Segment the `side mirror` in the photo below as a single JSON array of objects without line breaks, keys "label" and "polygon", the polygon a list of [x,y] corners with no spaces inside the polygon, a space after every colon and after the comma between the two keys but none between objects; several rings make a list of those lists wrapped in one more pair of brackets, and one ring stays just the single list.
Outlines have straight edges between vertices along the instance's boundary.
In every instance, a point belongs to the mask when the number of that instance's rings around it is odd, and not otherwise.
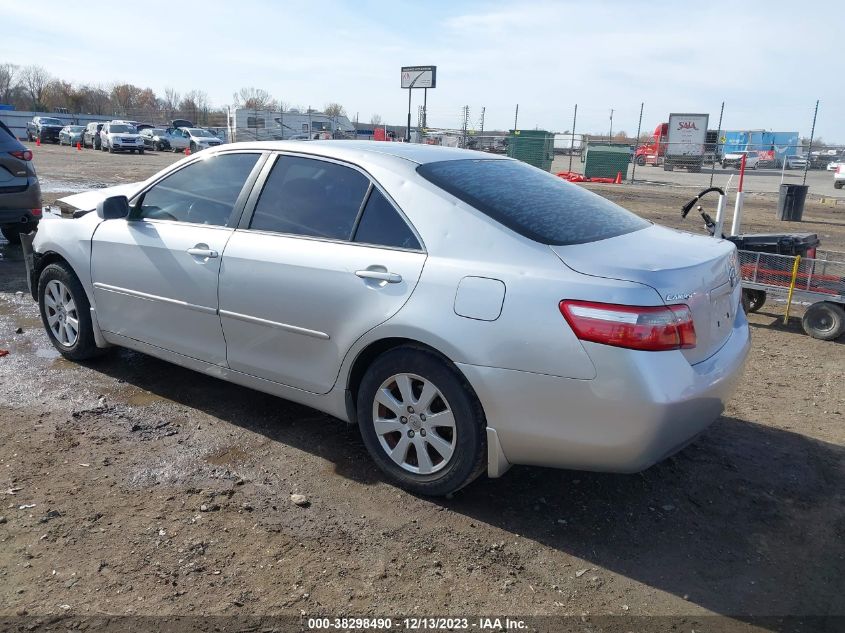
[{"label": "side mirror", "polygon": [[130,210],[128,199],[126,196],[113,196],[100,201],[97,205],[96,210],[97,216],[104,220],[127,218]]}]

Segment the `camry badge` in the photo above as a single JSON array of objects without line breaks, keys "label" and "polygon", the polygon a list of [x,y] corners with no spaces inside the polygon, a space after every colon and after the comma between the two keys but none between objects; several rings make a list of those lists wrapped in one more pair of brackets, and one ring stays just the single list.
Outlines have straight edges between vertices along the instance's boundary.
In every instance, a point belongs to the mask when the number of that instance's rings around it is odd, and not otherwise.
[{"label": "camry badge", "polygon": [[680,293],[676,294],[670,294],[666,296],[666,301],[686,300],[692,297],[694,295],[691,293]]}]

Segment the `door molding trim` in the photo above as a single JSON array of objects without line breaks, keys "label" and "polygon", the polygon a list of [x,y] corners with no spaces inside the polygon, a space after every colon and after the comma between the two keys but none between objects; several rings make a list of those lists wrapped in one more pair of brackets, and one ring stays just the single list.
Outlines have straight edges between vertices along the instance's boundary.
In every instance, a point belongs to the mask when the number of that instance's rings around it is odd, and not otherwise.
[{"label": "door molding trim", "polygon": [[137,291],[98,282],[93,283],[94,288],[114,293],[150,301],[164,303],[207,314],[217,314],[217,309],[209,307],[190,303],[183,301]]},{"label": "door molding trim", "polygon": [[245,322],[283,330],[289,332],[303,335],[323,340],[328,340],[331,338],[329,334],[324,332],[264,319],[257,317],[224,310],[218,310],[221,317],[227,317]]}]

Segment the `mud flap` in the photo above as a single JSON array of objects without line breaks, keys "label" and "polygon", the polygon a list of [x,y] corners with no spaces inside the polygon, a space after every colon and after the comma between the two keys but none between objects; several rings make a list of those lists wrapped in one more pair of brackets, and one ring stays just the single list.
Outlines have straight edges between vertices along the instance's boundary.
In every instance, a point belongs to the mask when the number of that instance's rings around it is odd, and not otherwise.
[{"label": "mud flap", "polygon": [[36,231],[30,231],[32,232],[20,234],[21,243],[26,271],[27,282],[30,295],[36,300],[37,285],[34,278],[35,270],[34,251],[32,247],[33,242],[36,235]]}]

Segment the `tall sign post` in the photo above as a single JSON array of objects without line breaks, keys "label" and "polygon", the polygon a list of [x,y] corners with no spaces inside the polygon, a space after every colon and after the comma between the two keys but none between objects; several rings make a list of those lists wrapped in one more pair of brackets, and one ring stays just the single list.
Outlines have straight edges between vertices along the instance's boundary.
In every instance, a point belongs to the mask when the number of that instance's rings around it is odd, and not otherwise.
[{"label": "tall sign post", "polygon": [[[411,66],[401,68],[401,89],[408,89],[408,103],[407,126],[405,138],[406,142],[410,142],[412,97],[412,90],[422,88],[425,92],[426,102],[427,100],[427,89],[436,87],[436,66]],[[425,109],[427,102],[423,111],[423,118],[425,121],[426,115]]]}]

